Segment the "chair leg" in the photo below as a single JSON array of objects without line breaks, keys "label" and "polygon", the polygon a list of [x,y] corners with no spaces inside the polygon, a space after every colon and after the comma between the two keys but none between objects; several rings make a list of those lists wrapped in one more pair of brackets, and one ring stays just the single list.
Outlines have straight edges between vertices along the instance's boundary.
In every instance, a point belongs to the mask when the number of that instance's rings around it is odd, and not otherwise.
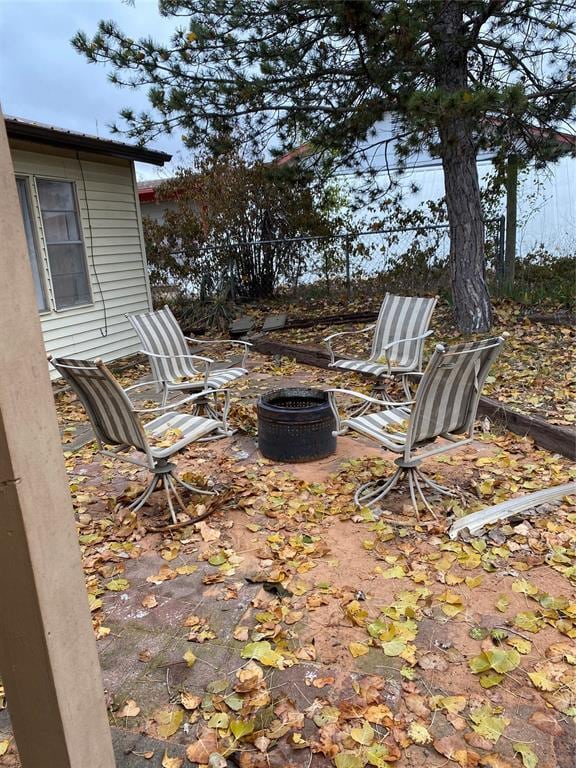
[{"label": "chair leg", "polygon": [[177,523],[177,520],[171,494],[169,474],[163,475],[163,485],[168,504],[168,505],[173,523]]},{"label": "chair leg", "polygon": [[184,511],[186,510],[186,506],[180,495],[173,477],[171,474],[165,476],[168,483],[171,491],[182,510]]},{"label": "chair leg", "polygon": [[364,484],[357,489],[354,499],[357,506],[371,506],[379,501],[387,495],[390,491],[394,489],[402,475],[404,470],[399,467],[392,476],[385,481],[378,480],[369,482]]},{"label": "chair leg", "polygon": [[147,487],[127,508],[135,512],[139,510],[146,502],[154,491],[160,482],[160,475],[154,474]]},{"label": "chair leg", "polygon": [[[221,413],[206,396],[201,398],[194,403],[192,415],[202,416],[213,419],[221,423],[222,426],[217,429],[216,432],[198,440],[198,442],[206,442],[220,439],[231,436],[238,431],[230,428],[227,424],[227,415],[229,408],[228,398],[227,397],[224,409]],[[214,390],[215,394],[218,391]]]},{"label": "chair leg", "polygon": [[450,496],[456,496],[457,494],[448,488],[432,480],[429,476],[424,473],[418,468],[416,468],[416,472],[420,480],[422,481],[431,488],[442,494]]},{"label": "chair leg", "polygon": [[355,504],[361,507],[365,506],[372,507],[380,501],[394,489],[402,477],[406,474],[412,506],[418,516],[418,505],[419,499],[426,509],[435,517],[434,510],[426,498],[422,485],[423,483],[436,492],[448,496],[456,496],[454,492],[432,480],[420,470],[419,466],[398,466],[393,475],[386,480],[379,480],[371,481],[360,486],[357,490],[354,497]]},{"label": "chair leg", "polygon": [[187,483],[178,476],[172,473],[171,477],[174,482],[188,490],[198,494],[215,496],[217,492],[213,491],[199,488]]}]

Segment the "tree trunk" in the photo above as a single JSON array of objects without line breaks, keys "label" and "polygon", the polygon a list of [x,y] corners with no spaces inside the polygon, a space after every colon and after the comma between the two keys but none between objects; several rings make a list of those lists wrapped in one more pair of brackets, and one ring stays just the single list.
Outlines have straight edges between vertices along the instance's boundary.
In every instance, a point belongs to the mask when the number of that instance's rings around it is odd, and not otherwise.
[{"label": "tree trunk", "polygon": [[472,127],[467,125],[460,117],[442,122],[439,129],[442,146],[442,157],[450,237],[450,272],[456,322],[462,333],[469,333],[489,331],[492,323],[492,309],[485,278],[484,227],[475,152],[472,135]]},{"label": "tree trunk", "polygon": [[[437,119],[444,176],[450,236],[450,270],[456,321],[460,330],[465,333],[489,331],[492,321],[491,303],[485,280],[484,228],[473,131],[474,122],[447,100],[442,115]],[[468,52],[462,41],[466,38],[462,30],[464,5],[458,0],[445,0],[430,32],[437,51],[436,85],[442,90],[452,94],[455,102],[465,97],[468,87]]]}]

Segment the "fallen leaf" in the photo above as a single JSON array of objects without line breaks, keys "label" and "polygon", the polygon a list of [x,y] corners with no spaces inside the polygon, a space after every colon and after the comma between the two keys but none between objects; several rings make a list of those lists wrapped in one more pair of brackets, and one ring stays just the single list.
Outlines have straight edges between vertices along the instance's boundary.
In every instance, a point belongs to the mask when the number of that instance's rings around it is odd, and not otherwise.
[{"label": "fallen leaf", "polygon": [[204,521],[200,521],[197,525],[198,529],[203,541],[208,542],[216,541],[220,538],[221,534],[220,530],[211,527]]},{"label": "fallen leaf", "polygon": [[512,746],[516,753],[520,754],[524,768],[536,768],[539,761],[539,759],[528,744],[516,742]]},{"label": "fallen leaf", "polygon": [[195,663],[197,659],[196,655],[190,650],[187,650],[183,656],[183,657],[186,662],[188,667],[192,667]]},{"label": "fallen leaf", "polygon": [[369,652],[369,648],[366,644],[358,642],[352,642],[349,644],[349,648],[351,655],[355,658],[365,655]]},{"label": "fallen leaf", "polygon": [[161,764],[162,768],[180,768],[183,764],[183,758],[179,757],[169,757],[166,749]]},{"label": "fallen leaf", "polygon": [[152,735],[164,738],[168,738],[177,732],[184,719],[184,712],[178,708],[170,707],[156,710],[152,715],[153,724],[152,729]]},{"label": "fallen leaf", "polygon": [[432,742],[432,738],[426,727],[418,723],[414,722],[409,725],[408,731],[408,735],[412,740],[415,744],[422,745]]},{"label": "fallen leaf", "polygon": [[374,739],[375,733],[373,728],[369,723],[365,722],[361,727],[351,728],[350,735],[354,741],[363,746],[370,746]]},{"label": "fallen leaf", "polygon": [[133,699],[127,699],[122,709],[118,711],[118,717],[133,717],[137,716],[141,712],[140,708]]},{"label": "fallen leaf", "polygon": [[128,580],[121,578],[117,578],[119,579],[114,579],[110,581],[106,584],[106,588],[111,591],[122,591],[126,590],[129,586]]},{"label": "fallen leaf", "polygon": [[202,696],[194,695],[188,692],[182,692],[181,695],[180,704],[187,710],[195,710],[200,704],[202,700]]},{"label": "fallen leaf", "polygon": [[186,751],[186,755],[189,761],[193,763],[197,763],[204,765],[208,763],[211,754],[218,751],[218,747],[217,734],[208,728],[204,728],[201,733],[198,739],[187,747]]}]

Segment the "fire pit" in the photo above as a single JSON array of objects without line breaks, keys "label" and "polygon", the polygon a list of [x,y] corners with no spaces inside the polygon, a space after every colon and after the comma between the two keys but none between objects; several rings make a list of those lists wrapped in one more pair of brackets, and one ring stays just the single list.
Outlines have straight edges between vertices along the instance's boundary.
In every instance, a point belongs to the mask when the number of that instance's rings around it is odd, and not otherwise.
[{"label": "fire pit", "polygon": [[336,437],[332,434],[336,427],[335,419],[330,407],[327,394],[321,390],[309,388],[285,388],[266,393],[260,399],[257,406],[258,418],[258,442],[260,451],[264,457],[281,462],[306,462],[324,458],[336,452]]}]

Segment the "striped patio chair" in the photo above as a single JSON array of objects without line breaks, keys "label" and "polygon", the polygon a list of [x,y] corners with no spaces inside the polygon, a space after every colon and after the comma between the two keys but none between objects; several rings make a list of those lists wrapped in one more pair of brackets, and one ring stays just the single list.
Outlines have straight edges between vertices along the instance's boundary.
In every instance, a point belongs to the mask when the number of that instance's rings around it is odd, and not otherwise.
[{"label": "striped patio chair", "polygon": [[[346,331],[333,334],[323,340],[327,345],[331,358],[330,367],[364,373],[374,378],[373,394],[380,395],[385,391],[385,380],[401,375],[406,395],[411,396],[406,380],[406,373],[421,372],[424,344],[424,340],[433,333],[429,327],[437,299],[397,296],[386,292],[376,323],[358,331]],[[373,330],[371,353],[366,360],[355,359],[348,357],[338,358],[333,344],[335,339],[355,334],[363,334]]]},{"label": "striped patio chair", "polygon": [[[198,399],[195,405],[196,412],[200,413],[204,412],[212,418],[219,419],[220,415],[210,394],[248,373],[245,366],[250,345],[248,342],[232,340],[201,340],[185,337],[177,321],[169,307],[165,306],[162,310],[138,314],[127,315],[143,345],[141,352],[148,356],[154,377],[162,386],[162,405],[166,404],[169,394],[174,391],[208,391],[208,395]],[[225,344],[243,349],[240,367],[215,368],[216,361],[210,358],[190,353],[189,342],[195,345],[216,344]]]},{"label": "striped patio chair", "polygon": [[[213,495],[212,491],[195,487],[185,482],[175,474],[176,465],[169,460],[176,454],[194,442],[213,438],[222,427],[222,421],[170,410],[177,406],[193,400],[205,394],[201,392],[187,397],[172,406],[136,409],[126,393],[143,386],[149,387],[151,383],[137,384],[123,390],[102,360],[90,361],[66,358],[53,358],[49,355],[49,360],[76,394],[84,407],[94,430],[98,446],[101,453],[148,469],[152,477],[144,492],[131,503],[128,508],[137,511],[146,503],[156,488],[163,486],[172,520],[177,523],[174,499],[184,511],[185,507],[177,485],[195,493]],[[144,425],[140,420],[139,415],[161,413],[155,418]],[[124,454],[134,449],[145,455],[143,460]],[[200,520],[204,515],[200,515],[193,520]]]},{"label": "striped patio chair", "polygon": [[[417,494],[427,509],[432,510],[424,494],[423,485],[441,494],[453,495],[452,491],[434,481],[419,468],[423,460],[433,455],[454,450],[473,441],[474,424],[482,388],[491,366],[500,353],[505,338],[495,337],[479,341],[449,346],[438,344],[424,373],[417,375],[420,379],[414,400],[401,403],[386,403],[389,407],[349,418],[341,418],[336,403],[336,392],[359,398],[370,405],[382,407],[382,400],[341,388],[328,390],[331,405],[337,421],[337,434],[343,434],[350,429],[376,441],[385,449],[402,454],[395,462],[398,467],[389,479],[371,481],[359,487],[354,497],[357,506],[373,506],[395,488],[401,478],[406,474],[413,506],[418,511]],[[443,442],[428,448],[438,438],[444,438]]]}]

